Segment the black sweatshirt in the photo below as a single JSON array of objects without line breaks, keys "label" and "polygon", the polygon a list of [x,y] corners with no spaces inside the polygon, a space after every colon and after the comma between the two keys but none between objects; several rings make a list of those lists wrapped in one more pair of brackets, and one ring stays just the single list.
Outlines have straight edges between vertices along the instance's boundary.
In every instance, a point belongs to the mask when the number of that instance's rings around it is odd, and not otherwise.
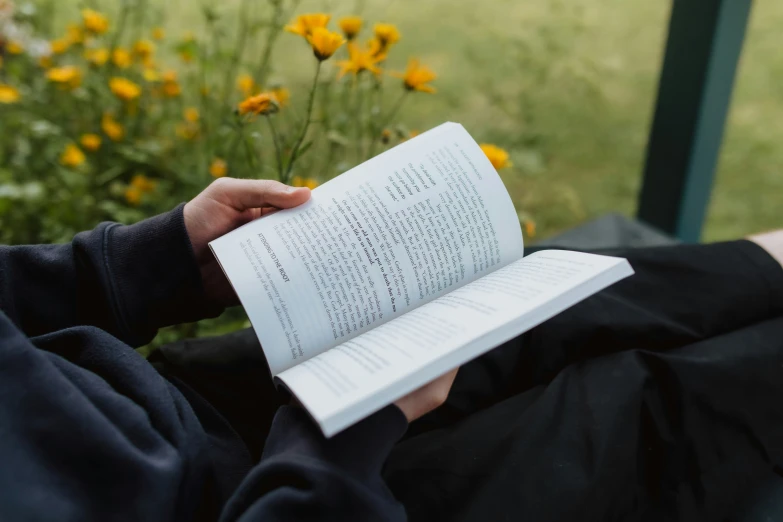
[{"label": "black sweatshirt", "polygon": [[322,520],[405,520],[405,513],[381,480],[380,471],[386,456],[408,425],[399,409],[391,406],[327,441],[299,408],[284,407],[277,413],[260,463],[254,463],[241,440],[214,409],[199,396],[168,381],[130,347],[148,343],[160,327],[216,315],[220,310],[206,300],[180,208],[129,227],[105,222],[92,231],[78,234],[71,244],[36,246],[0,247],[0,520],[5,521],[219,520],[229,521]]}]

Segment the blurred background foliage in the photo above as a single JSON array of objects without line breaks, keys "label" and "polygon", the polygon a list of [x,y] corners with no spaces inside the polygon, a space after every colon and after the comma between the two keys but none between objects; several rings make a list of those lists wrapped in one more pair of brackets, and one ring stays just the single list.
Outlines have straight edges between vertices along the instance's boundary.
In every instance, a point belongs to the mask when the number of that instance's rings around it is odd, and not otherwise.
[{"label": "blurred background foliage", "polygon": [[[120,120],[131,109],[104,86],[108,78],[85,67],[81,94],[69,98],[47,79],[44,67],[24,74],[21,97],[35,96],[34,109],[24,113],[0,103],[0,240],[7,243],[62,241],[106,218],[130,223],[192,197],[221,172],[240,176],[275,177],[276,170],[255,170],[244,151],[245,139],[274,166],[265,125],[251,121],[236,151],[237,118],[232,111],[244,96],[236,82],[248,72],[264,89],[285,88],[290,104],[274,116],[290,137],[298,134],[313,74],[314,58],[300,38],[281,31],[269,53],[268,66],[259,79],[259,65],[264,63],[270,27],[290,22],[297,13],[331,12],[331,30],[341,16],[360,15],[366,23],[359,41],[371,37],[373,22],[395,23],[401,36],[383,66],[386,70],[404,70],[408,58],[415,56],[437,73],[436,94],[413,93],[387,123],[390,134],[376,151],[447,120],[461,122],[478,141],[493,143],[508,151],[513,167],[500,171],[528,231],[541,239],[611,210],[634,215],[668,21],[670,2],[623,2],[619,0],[495,0],[481,3],[463,0],[329,0],[226,0],[220,3],[191,0],[39,0],[17,3],[17,10],[28,16],[37,35],[48,41],[64,38],[70,23],[81,22],[81,10],[88,7],[105,14],[113,32],[121,22],[126,27],[116,44],[130,50],[139,39],[154,41],[158,74],[171,73],[183,92],[135,129],[125,129],[134,139],[88,154],[86,163],[101,162],[98,176],[63,165],[65,145],[82,139],[63,130],[68,119],[89,118],[94,124],[107,112]],[[748,31],[705,232],[705,240],[728,239],[783,224],[780,200],[783,186],[783,63],[779,51],[783,4],[771,0],[756,0]],[[339,122],[351,118],[356,105],[345,105],[336,91],[332,100],[316,98],[316,117],[308,135],[314,143],[292,173],[299,184],[318,184],[367,157],[400,92],[399,80],[383,76],[384,92],[377,96],[367,80],[362,146],[356,147],[354,131]],[[233,329],[245,319],[234,310],[222,319],[165,332],[160,340]],[[335,62],[348,52],[344,47],[324,69],[325,77],[337,89]],[[204,124],[213,126],[209,146],[203,142]],[[6,56],[2,74],[8,75],[12,56]],[[144,86],[143,69],[133,80]],[[333,119],[328,130],[324,118]]]}]

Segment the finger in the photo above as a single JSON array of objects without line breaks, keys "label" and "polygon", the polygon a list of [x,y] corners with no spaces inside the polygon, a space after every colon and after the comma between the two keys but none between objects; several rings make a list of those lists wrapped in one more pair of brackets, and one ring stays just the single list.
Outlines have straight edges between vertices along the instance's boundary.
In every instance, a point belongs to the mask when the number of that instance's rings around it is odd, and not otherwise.
[{"label": "finger", "polygon": [[435,409],[445,403],[447,399],[458,370],[457,368],[439,377],[434,380],[395,402],[410,423],[414,420]]},{"label": "finger", "polygon": [[267,206],[273,206],[279,208],[289,208],[297,206],[307,201],[310,197],[310,191],[307,187],[294,188],[272,180],[251,180],[228,178],[222,178],[212,183],[210,187],[211,197],[240,211],[252,208],[259,208]]},{"label": "finger", "polygon": [[434,395],[436,399],[442,403],[446,400],[448,396],[457,374],[459,368],[456,368],[433,381],[427,386],[431,389],[429,391]]},{"label": "finger", "polygon": [[439,378],[440,384],[448,390],[450,390],[456,377],[460,367],[458,367],[444,375]]},{"label": "finger", "polygon": [[279,208],[269,206],[271,207],[266,207],[262,208],[260,213],[260,217],[264,217],[268,215],[276,212],[280,210]]}]

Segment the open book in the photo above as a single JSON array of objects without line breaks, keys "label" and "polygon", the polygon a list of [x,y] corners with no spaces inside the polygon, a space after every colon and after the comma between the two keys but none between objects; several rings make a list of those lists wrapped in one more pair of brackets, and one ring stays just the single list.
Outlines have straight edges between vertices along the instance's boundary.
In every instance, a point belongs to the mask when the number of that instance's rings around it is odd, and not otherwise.
[{"label": "open book", "polygon": [[634,273],[625,259],[565,251],[541,251],[523,258],[523,238],[517,214],[501,179],[482,151],[461,125],[448,122],[375,157],[313,190],[311,201],[294,209],[283,210],[252,222],[212,242],[211,247],[241,301],[258,336],[275,380],[290,390],[329,437],[458,366],[515,337],[600,290]]}]

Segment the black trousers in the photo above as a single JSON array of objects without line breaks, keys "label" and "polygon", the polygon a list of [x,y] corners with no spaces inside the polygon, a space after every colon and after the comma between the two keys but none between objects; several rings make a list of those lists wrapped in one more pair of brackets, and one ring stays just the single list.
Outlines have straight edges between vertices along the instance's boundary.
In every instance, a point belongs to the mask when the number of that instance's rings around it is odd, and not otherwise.
[{"label": "black trousers", "polygon": [[[497,521],[502,520],[568,521],[647,520],[775,520],[776,498],[783,498],[783,268],[763,250],[747,240],[709,245],[689,245],[608,252],[628,258],[637,274],[462,367],[446,405],[413,423],[386,463],[385,479],[413,520]],[[252,330],[218,338],[189,341],[164,347],[159,356],[171,371],[210,401],[229,420],[257,457],[278,401]]]}]

